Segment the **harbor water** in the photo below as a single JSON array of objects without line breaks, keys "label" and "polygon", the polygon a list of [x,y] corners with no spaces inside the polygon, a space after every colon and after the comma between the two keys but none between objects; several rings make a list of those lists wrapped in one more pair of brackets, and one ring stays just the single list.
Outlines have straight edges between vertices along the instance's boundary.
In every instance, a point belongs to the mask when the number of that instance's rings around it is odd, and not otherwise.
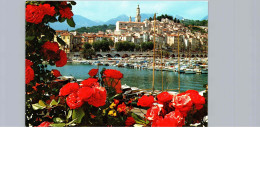
[{"label": "harbor water", "polygon": [[[100,72],[103,68],[110,69],[115,69],[120,71],[124,74],[124,78],[123,78],[121,83],[133,87],[137,87],[141,89],[152,89],[152,84],[153,74],[152,70],[145,70],[125,68],[120,68],[113,66],[99,66]],[[63,67],[57,68],[58,67],[48,65],[48,69],[58,69],[63,76],[73,76],[77,79],[85,79],[89,77],[88,73],[91,69],[99,67],[97,65],[75,64],[69,63]],[[205,90],[203,85],[208,83],[208,74],[180,74],[181,92],[191,89],[199,91]],[[164,90],[169,89],[178,89],[178,72],[163,71],[163,84]],[[162,90],[162,71],[155,71],[155,90]]]}]

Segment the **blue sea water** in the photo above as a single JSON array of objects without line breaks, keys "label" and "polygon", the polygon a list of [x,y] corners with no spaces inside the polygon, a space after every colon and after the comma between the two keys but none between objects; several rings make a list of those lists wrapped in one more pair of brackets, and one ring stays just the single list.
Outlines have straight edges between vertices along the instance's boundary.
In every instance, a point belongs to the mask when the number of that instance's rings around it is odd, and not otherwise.
[{"label": "blue sea water", "polygon": [[[122,85],[126,84],[133,87],[133,86],[137,87],[141,89],[152,89],[152,82],[153,74],[152,70],[144,70],[125,68],[120,68],[112,66],[99,66],[100,72],[104,67],[107,69],[115,69],[120,71],[124,74],[124,78],[121,81]],[[205,90],[203,85],[208,83],[208,74],[180,74],[181,91],[185,91],[191,89],[199,91]],[[74,64],[68,64],[63,67],[58,68],[54,66],[48,66],[48,69],[58,69],[62,75],[67,76],[73,76],[78,79],[85,79],[89,77],[88,72],[92,69],[97,67],[96,65]],[[163,83],[164,89],[178,89],[178,72],[171,72],[163,71]],[[155,71],[155,89],[160,90],[162,89],[162,75],[161,71]]]}]

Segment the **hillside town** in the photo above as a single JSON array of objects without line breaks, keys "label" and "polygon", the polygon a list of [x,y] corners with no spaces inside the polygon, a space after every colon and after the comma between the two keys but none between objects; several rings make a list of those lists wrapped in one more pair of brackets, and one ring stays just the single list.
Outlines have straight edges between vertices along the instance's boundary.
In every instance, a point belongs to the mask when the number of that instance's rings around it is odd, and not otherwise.
[{"label": "hillside town", "polygon": [[[131,15],[129,18],[129,21],[117,21],[115,30],[107,30],[104,32],[100,31],[97,33],[80,33],[76,31],[56,30],[56,41],[58,36],[60,38],[67,44],[61,48],[67,53],[69,58],[76,57],[82,57],[82,52],[85,43],[93,44],[93,43],[104,40],[109,40],[114,43],[109,47],[111,52],[113,51],[117,51],[115,47],[116,43],[121,42],[128,42],[132,43],[136,45],[141,45],[142,43],[153,42],[155,36],[155,41],[157,46],[161,46],[162,49],[171,53],[174,53],[170,55],[176,56],[177,51],[178,47],[178,38],[179,40],[179,47],[181,55],[188,56],[207,57],[208,33],[208,27],[204,26],[196,26],[196,30],[191,26],[184,26],[180,21],[176,21],[165,18],[161,18],[161,20],[146,19],[142,23],[141,20],[140,8],[139,4],[136,10],[136,14],[135,21],[132,21]],[[94,51],[99,52],[105,51],[101,49]],[[143,50],[135,50],[133,51],[141,51]]]}]

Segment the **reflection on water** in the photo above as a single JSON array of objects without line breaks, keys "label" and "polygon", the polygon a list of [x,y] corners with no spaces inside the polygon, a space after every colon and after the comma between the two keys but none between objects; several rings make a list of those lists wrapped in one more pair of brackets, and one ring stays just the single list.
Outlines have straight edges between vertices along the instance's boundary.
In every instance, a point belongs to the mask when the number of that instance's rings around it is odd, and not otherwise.
[{"label": "reflection on water", "polygon": [[[124,78],[122,80],[122,84],[126,84],[130,86],[134,86],[143,89],[148,89],[152,88],[152,76],[153,78],[152,70],[141,70],[125,68],[119,68],[111,66],[100,66],[100,72],[104,68],[111,69],[115,69],[120,71],[124,74]],[[185,91],[189,89],[193,89],[199,91],[206,90],[203,87],[204,84],[207,84],[208,78],[208,74],[180,74],[181,86],[181,91]],[[73,76],[79,79],[85,79],[89,77],[87,72],[93,68],[97,68],[97,65],[72,64],[68,64],[63,67],[57,68],[54,66],[48,66],[49,69],[58,69],[62,75],[67,76]],[[163,77],[164,89],[168,88],[169,89],[178,89],[178,72],[171,72],[163,71]],[[155,71],[155,89],[161,90],[162,86],[162,78],[161,71]]]}]

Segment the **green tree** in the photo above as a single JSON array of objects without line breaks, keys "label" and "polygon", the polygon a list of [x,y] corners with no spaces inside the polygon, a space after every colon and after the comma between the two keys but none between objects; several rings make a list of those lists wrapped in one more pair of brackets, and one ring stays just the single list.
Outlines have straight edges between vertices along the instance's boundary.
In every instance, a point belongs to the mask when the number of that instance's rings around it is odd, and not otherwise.
[{"label": "green tree", "polygon": [[86,42],[84,44],[84,49],[88,49],[92,48],[92,45],[90,43]]},{"label": "green tree", "polygon": [[91,57],[95,55],[95,50],[91,48],[89,49],[83,49],[82,54],[83,52],[84,58],[91,59],[93,58]]},{"label": "green tree", "polygon": [[153,50],[153,45],[154,47],[153,42],[144,42],[142,43],[141,44],[141,50],[144,51]]},{"label": "green tree", "polygon": [[92,45],[95,51],[98,52],[101,50],[104,51],[109,51],[110,49],[109,45],[109,41],[106,39],[103,40],[94,42]]},{"label": "green tree", "polygon": [[107,41],[109,42],[109,46],[112,47],[114,46],[114,42],[110,39]]},{"label": "green tree", "polygon": [[135,48],[136,51],[140,51],[141,48],[139,44],[137,44],[136,43]]}]

